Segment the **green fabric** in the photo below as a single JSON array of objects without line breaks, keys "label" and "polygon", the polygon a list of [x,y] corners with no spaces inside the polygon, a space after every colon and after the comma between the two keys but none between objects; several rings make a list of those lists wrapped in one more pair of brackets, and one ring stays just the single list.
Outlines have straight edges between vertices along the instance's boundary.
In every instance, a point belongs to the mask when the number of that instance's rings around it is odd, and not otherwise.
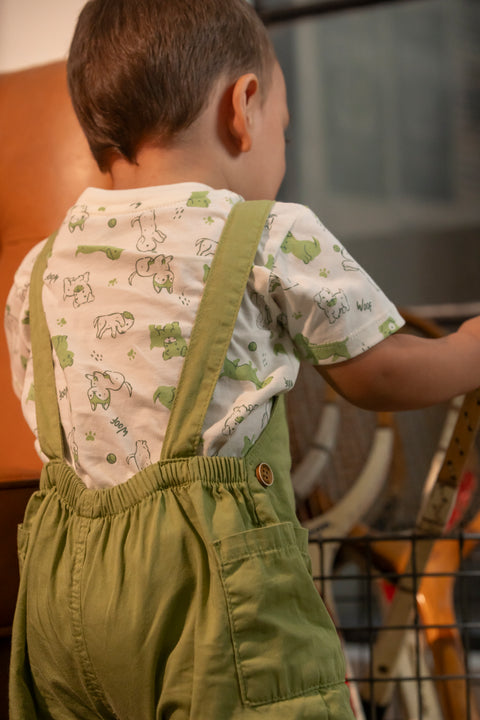
[{"label": "green fabric", "polygon": [[[198,438],[198,427],[210,399],[206,390],[202,410],[195,407],[195,385],[189,385],[190,370],[180,384],[189,389],[170,422],[171,452],[184,452],[184,456],[167,457],[134,475],[128,482],[106,490],[89,490],[61,457],[58,441],[45,437],[54,459],[43,468],[40,490],[31,498],[19,536],[20,588],[14,624],[10,690],[11,720],[92,720],[96,718],[127,720],[246,720],[256,718],[288,720],[352,720],[344,664],[336,632],[311,580],[307,547],[308,535],[296,520],[289,471],[288,432],[282,398],[276,401],[269,424],[245,458],[193,456]],[[218,354],[228,341],[225,330],[240,303],[253,255],[246,251],[241,265],[236,262],[229,272],[242,277],[235,295],[223,296],[208,329],[210,340],[222,326],[215,341]],[[275,476],[274,484],[266,489],[256,480],[255,469],[260,461],[269,463]],[[221,261],[207,283],[206,304],[214,297],[225,267]],[[51,377],[51,359],[43,358],[35,383],[43,388]],[[228,253],[237,232],[224,234],[218,249]],[[215,358],[217,368],[209,367],[207,386],[213,392],[213,376],[222,364]],[[257,236],[247,240],[253,250],[264,221],[257,220]],[[44,338],[34,351],[52,355]],[[219,308],[226,313],[221,323],[218,317]],[[41,303],[41,285],[34,301]],[[36,322],[31,331],[35,337],[39,327]],[[53,423],[46,434],[57,432]]]},{"label": "green fabric", "polygon": [[51,342],[41,299],[43,283],[43,277],[57,232],[54,232],[48,239],[34,266],[32,273],[29,294],[30,325],[32,329],[32,358],[34,370],[36,401],[37,428],[40,445],[46,456],[51,460],[55,459],[63,460],[64,452],[59,411],[57,402]]}]

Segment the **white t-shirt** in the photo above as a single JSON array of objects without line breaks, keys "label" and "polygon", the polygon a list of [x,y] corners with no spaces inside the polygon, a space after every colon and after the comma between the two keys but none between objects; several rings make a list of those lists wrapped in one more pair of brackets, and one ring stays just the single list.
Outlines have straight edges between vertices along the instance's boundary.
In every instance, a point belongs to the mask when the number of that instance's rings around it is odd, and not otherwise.
[{"label": "white t-shirt", "polygon": [[[105,488],[125,481],[138,470],[159,459],[170,410],[196,314],[215,250],[231,206],[243,199],[229,190],[214,190],[202,184],[184,183],[175,185],[117,191],[89,188],[84,192],[61,225],[44,278],[43,302],[54,351],[58,403],[69,450],[68,460],[88,487]],[[403,324],[401,316],[371,279],[309,209],[296,204],[276,203],[267,221],[221,375],[206,417],[200,453],[242,456],[258,438],[269,419],[272,397],[293,387],[302,358],[319,365],[339,362],[368,350]],[[42,242],[29,253],[18,270],[7,304],[6,325],[15,390],[21,399],[25,418],[34,431],[36,425],[28,314],[28,290],[33,264],[43,246]]]}]

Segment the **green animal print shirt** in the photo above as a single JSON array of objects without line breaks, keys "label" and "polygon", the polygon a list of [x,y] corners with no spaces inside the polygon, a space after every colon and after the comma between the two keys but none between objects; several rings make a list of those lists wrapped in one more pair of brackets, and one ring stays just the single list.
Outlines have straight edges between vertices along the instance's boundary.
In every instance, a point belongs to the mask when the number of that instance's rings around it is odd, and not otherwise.
[{"label": "green animal print shirt", "polygon": [[[230,208],[243,198],[227,190],[214,190],[201,184],[185,183],[176,185],[116,191],[88,188],[68,213],[58,233],[44,278],[43,300],[53,346],[59,407],[69,450],[68,459],[88,487],[106,487],[123,482],[135,472],[158,459],[182,364],[188,347],[193,324],[215,250]],[[273,396],[293,388],[301,358],[315,364],[338,363],[363,352],[399,328],[403,321],[398,312],[372,280],[308,208],[297,204],[275,203],[266,224],[222,372],[203,429],[202,453],[241,456],[258,437],[268,420]],[[6,328],[11,357],[14,387],[21,400],[25,416],[33,431],[36,425],[29,327],[28,288],[32,267],[43,242],[27,255],[16,275],[6,309]]]}]

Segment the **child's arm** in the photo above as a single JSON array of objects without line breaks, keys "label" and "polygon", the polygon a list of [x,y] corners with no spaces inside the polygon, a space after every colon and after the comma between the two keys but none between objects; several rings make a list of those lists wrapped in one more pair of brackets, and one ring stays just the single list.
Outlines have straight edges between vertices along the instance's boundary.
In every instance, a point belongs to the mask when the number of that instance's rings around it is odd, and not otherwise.
[{"label": "child's arm", "polygon": [[355,405],[375,411],[416,409],[445,401],[474,389],[480,385],[480,316],[464,322],[457,332],[439,339],[427,339],[401,333],[392,335],[364,353],[350,360],[333,365],[316,367],[327,380],[342,395]]}]

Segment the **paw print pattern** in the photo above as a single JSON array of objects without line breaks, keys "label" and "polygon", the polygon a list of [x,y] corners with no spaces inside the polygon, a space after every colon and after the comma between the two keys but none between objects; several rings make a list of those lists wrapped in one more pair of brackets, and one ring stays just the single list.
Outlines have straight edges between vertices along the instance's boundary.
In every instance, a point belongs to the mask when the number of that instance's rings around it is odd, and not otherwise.
[{"label": "paw print pattern", "polygon": [[85,434],[85,437],[87,441],[94,441],[96,438],[96,433],[90,430],[89,432]]}]

